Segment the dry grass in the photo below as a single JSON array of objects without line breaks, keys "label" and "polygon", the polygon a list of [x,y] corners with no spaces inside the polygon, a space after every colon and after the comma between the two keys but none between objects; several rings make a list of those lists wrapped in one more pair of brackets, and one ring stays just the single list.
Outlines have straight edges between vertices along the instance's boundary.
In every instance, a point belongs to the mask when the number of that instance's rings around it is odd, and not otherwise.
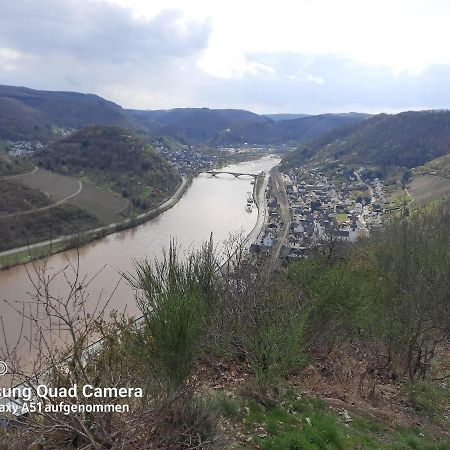
[{"label": "dry grass", "polygon": [[[106,224],[121,221],[126,216],[129,211],[129,202],[118,194],[114,193],[110,191],[101,189],[90,183],[83,182],[83,186],[81,192],[67,201],[67,203],[78,207],[96,216],[102,223]],[[42,169],[40,168],[37,172],[24,176],[20,178],[23,184],[32,188],[42,191],[56,201],[63,200],[76,192],[79,188],[79,184],[78,180]]]},{"label": "dry grass", "polygon": [[408,189],[413,198],[411,206],[416,207],[423,206],[425,203],[436,200],[446,199],[450,197],[450,179],[444,177],[428,175],[414,177],[414,178],[408,187]]},{"label": "dry grass", "polygon": [[79,188],[79,184],[77,180],[44,170],[45,169],[39,169],[38,171],[21,177],[20,181],[24,184],[32,188],[38,189],[57,201],[62,200],[75,193]]},{"label": "dry grass", "polygon": [[95,186],[89,183],[83,182],[83,188],[79,195],[75,196],[67,202],[86,210],[99,218],[102,223],[113,223],[121,221],[128,216],[130,209],[130,205],[128,201],[118,194],[107,190],[102,190]]}]

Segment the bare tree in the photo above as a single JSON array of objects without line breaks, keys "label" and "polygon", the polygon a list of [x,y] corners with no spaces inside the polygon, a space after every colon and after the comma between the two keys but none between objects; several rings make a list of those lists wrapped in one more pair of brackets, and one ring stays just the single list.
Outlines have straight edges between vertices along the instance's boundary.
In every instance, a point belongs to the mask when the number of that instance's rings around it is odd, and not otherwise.
[{"label": "bare tree", "polygon": [[[83,412],[68,414],[64,411],[45,407],[59,404],[63,399],[69,406],[77,404],[78,398],[41,397],[38,385],[44,385],[52,389],[68,388],[72,386],[113,387],[127,386],[134,378],[133,373],[118,362],[114,354],[119,342],[111,340],[112,332],[126,322],[125,318],[116,314],[109,324],[105,317],[110,301],[120,283],[121,277],[107,296],[102,293],[95,299],[90,298],[89,289],[103,269],[92,276],[81,275],[79,253],[74,261],[69,260],[63,268],[53,271],[44,263],[33,263],[26,268],[32,288],[25,301],[6,301],[7,305],[15,311],[20,325],[20,334],[13,344],[8,339],[2,318],[3,342],[0,353],[2,359],[7,361],[12,384],[22,391],[26,389],[32,393],[33,399],[42,403],[42,409],[35,413],[25,414],[10,418],[8,432],[14,433],[14,440],[22,445],[47,440],[53,445],[58,444],[62,446],[68,444],[81,448],[127,448],[125,443],[135,438],[123,432],[121,428],[114,430],[119,417],[111,413],[96,414]],[[119,403],[118,399],[97,398],[85,400],[88,404]],[[55,281],[61,278],[65,281],[65,292],[56,294],[53,289]],[[15,398],[15,405],[22,405],[26,403],[22,398]],[[128,418],[124,421],[134,422]]]}]

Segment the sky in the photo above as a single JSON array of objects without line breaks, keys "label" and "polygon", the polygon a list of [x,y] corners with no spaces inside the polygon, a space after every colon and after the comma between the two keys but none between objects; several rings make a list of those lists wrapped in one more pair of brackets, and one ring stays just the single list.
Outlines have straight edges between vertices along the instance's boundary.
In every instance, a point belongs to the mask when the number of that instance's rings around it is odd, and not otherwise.
[{"label": "sky", "polygon": [[260,113],[317,113],[358,111],[372,113],[383,112],[393,113],[413,109],[447,109],[450,104],[450,0],[208,0],[0,0],[0,84],[25,86],[37,89],[74,91],[95,93],[127,108],[146,109],[166,109],[176,107],[240,108]]}]

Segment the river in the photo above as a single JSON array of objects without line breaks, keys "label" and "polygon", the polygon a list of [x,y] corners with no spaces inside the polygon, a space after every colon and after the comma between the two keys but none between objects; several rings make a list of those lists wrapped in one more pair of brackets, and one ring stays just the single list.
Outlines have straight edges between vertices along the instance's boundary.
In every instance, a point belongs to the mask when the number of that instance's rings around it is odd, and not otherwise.
[{"label": "river", "polygon": [[[247,192],[253,189],[250,177],[237,178],[224,174],[214,177],[203,173],[195,178],[187,191],[177,204],[156,218],[134,228],[111,235],[85,245],[79,249],[80,273],[90,276],[101,271],[89,287],[89,297],[95,300],[100,294],[105,298],[111,293],[115,285],[121,278],[121,273],[129,273],[133,271],[133,260],[139,260],[147,257],[151,259],[161,255],[162,248],[167,246],[171,239],[175,239],[180,248],[185,250],[199,245],[210,237],[211,232],[215,243],[222,243],[230,234],[242,231],[247,236],[257,222],[257,208],[250,213],[245,210]],[[3,300],[14,302],[19,306],[28,300],[32,284],[26,271],[33,266],[30,264],[0,271],[0,315],[2,316],[8,341],[13,342],[20,333],[19,316]],[[133,292],[128,284],[122,280],[110,302],[110,307],[134,315],[138,312],[135,304]],[[230,165],[221,169],[233,172],[258,173],[269,170],[281,160],[273,156],[267,156],[257,160]],[[69,260],[76,263],[77,253],[74,249],[47,258],[46,263],[50,271],[57,271],[66,266]],[[64,295],[68,288],[63,276],[58,276],[51,284],[52,295]],[[2,334],[0,329],[0,345],[4,345]]]}]

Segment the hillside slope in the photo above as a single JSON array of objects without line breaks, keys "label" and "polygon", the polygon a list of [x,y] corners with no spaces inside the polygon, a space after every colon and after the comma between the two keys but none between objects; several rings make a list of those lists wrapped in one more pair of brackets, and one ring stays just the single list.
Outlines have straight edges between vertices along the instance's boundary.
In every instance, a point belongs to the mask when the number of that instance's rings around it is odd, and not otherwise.
[{"label": "hillside slope", "polygon": [[394,115],[380,114],[360,123],[336,130],[302,146],[285,158],[284,165],[289,166],[295,166],[310,160],[338,159],[343,162],[358,164],[373,165],[381,168],[400,167],[413,168],[450,153],[450,111],[411,111]]},{"label": "hillside slope", "polygon": [[79,128],[94,124],[115,124],[130,127],[134,125],[131,119],[119,105],[92,94],[86,94],[71,92],[40,91],[22,87],[6,86],[0,86],[0,139],[7,140],[30,140],[37,139],[45,141],[55,135],[55,128]]},{"label": "hillside slope", "polygon": [[171,136],[186,142],[199,142],[214,145],[231,145],[247,143],[254,144],[275,144],[289,142],[300,142],[315,138],[330,130],[365,120],[369,115],[352,113],[346,114],[325,114],[313,116],[301,115],[281,115],[284,119],[280,119],[279,114],[273,117],[255,114],[244,110],[196,108],[178,108],[180,109],[148,111],[128,110],[135,120],[145,129],[153,133]]},{"label": "hillside slope", "polygon": [[11,158],[7,155],[0,152],[0,177],[5,176],[14,176],[18,174],[27,172],[33,170],[33,165],[28,160],[20,158]]},{"label": "hillside slope", "polygon": [[310,115],[309,114],[305,114],[285,113],[280,113],[276,114],[265,114],[265,117],[267,117],[273,120],[278,121],[289,120],[306,117]]},{"label": "hillside slope", "polygon": [[142,127],[154,133],[170,136],[188,142],[200,142],[215,145],[231,145],[247,143],[252,144],[276,144],[288,142],[302,142],[315,138],[328,131],[365,120],[369,116],[365,114],[350,113],[346,114],[322,114],[314,116],[302,115],[287,115],[264,116],[241,110],[233,109],[184,108],[154,111],[146,111],[128,110],[134,119],[138,121]]},{"label": "hillside slope", "polygon": [[36,162],[41,167],[67,175],[72,175],[93,182],[99,186],[113,190],[131,201],[134,207],[140,210],[146,210],[156,205],[174,192],[181,179],[173,167],[153,150],[152,147],[128,130],[115,126],[94,126],[85,128],[62,140],[53,143],[36,155]]},{"label": "hillside slope", "polygon": [[43,91],[20,87],[0,85],[0,141],[37,140],[45,142],[65,135],[65,131],[95,125],[117,125],[128,129],[144,131],[158,137],[168,136],[188,144],[237,145],[245,143],[262,144],[298,143],[315,138],[331,130],[366,119],[368,115],[355,113],[343,114],[325,114],[313,116],[291,115],[275,115],[273,118],[238,109],[180,108],[165,110],[126,110],[114,103],[96,95],[71,92]]},{"label": "hillside slope", "polygon": [[146,111],[128,110],[131,115],[146,129],[152,132],[162,135],[167,135],[188,142],[207,142],[215,138],[224,131],[241,123],[249,123],[266,124],[272,122],[270,119],[245,110],[225,109],[193,108],[175,108],[177,109]]},{"label": "hillside slope", "polygon": [[237,124],[229,130],[222,133],[216,140],[217,143],[225,143],[246,142],[260,144],[273,144],[303,142],[313,139],[333,130],[365,121],[369,116],[365,114],[321,114],[321,115],[301,117],[301,118],[286,120],[273,120],[260,123],[241,123]]},{"label": "hillside slope", "polygon": [[418,171],[424,173],[429,173],[433,175],[439,175],[445,177],[450,178],[450,151],[448,154],[428,162],[425,165],[418,168]]}]

